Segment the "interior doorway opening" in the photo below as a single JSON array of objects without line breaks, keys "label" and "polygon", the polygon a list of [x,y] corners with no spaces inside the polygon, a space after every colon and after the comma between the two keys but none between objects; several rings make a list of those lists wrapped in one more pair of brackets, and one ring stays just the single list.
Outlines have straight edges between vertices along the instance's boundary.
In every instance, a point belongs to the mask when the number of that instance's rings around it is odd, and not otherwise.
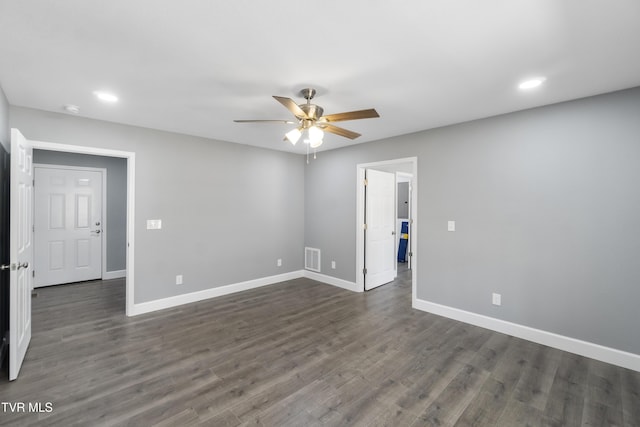
[{"label": "interior doorway opening", "polygon": [[[102,274],[102,280],[108,280],[123,277],[125,278],[126,298],[125,310],[127,316],[133,315],[134,301],[134,264],[135,208],[134,204],[135,196],[135,153],[131,152],[84,146],[80,146],[39,141],[29,141],[36,152],[46,152],[53,154],[86,155],[86,157],[98,157],[123,159],[125,163],[124,176],[126,192],[125,198],[126,214],[123,220],[125,253],[122,268],[116,270],[107,268],[107,272]],[[109,187],[107,182],[107,192]]]},{"label": "interior doorway opening", "polygon": [[126,274],[127,192],[127,160],[123,158],[92,155],[35,149],[33,153],[35,174],[34,185],[34,236],[35,248],[34,271],[34,287],[39,287],[92,280],[124,278]]},{"label": "interior doorway opening", "polygon": [[[400,272],[404,269],[410,270],[412,286],[412,299],[415,299],[417,278],[417,263],[418,257],[416,240],[418,223],[417,182],[418,178],[417,163],[417,157],[411,157],[368,163],[358,164],[356,182],[357,188],[356,233],[356,283],[358,292],[371,289],[367,284],[367,278],[372,262],[378,262],[376,253],[372,261],[371,254],[367,255],[367,249],[376,251],[371,245],[367,245],[367,231],[372,231],[369,224],[372,215],[377,216],[374,212],[375,207],[371,204],[367,208],[367,170],[379,171],[393,174],[394,180],[394,196],[393,200],[394,224],[393,228],[394,248],[392,261],[385,258],[386,262],[393,262],[394,270],[394,279],[398,274],[398,257],[399,241],[402,236],[401,221],[397,218],[398,210],[398,201],[397,181],[407,182],[407,218],[403,218],[407,222],[406,263],[400,263]],[[368,208],[370,217],[366,218]]]}]

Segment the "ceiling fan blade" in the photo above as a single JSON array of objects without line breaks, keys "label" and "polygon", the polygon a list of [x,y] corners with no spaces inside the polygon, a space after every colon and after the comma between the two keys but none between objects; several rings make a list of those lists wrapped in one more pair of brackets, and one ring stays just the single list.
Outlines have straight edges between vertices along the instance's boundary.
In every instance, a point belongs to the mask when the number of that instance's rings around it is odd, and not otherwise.
[{"label": "ceiling fan blade", "polygon": [[327,121],[332,122],[352,120],[371,118],[375,118],[380,117],[375,109],[365,109],[367,110],[362,110],[340,113],[328,115],[321,117]]},{"label": "ceiling fan blade", "polygon": [[239,123],[271,123],[290,124],[296,124],[298,123],[290,120],[234,120],[234,122]]},{"label": "ceiling fan blade", "polygon": [[298,106],[294,100],[285,97],[274,96],[272,97],[279,102],[284,106],[297,117],[302,118],[308,118],[306,113]]},{"label": "ceiling fan blade", "polygon": [[329,124],[318,125],[319,127],[326,132],[332,133],[340,136],[348,138],[352,140],[358,138],[361,134],[352,131],[339,127]]}]

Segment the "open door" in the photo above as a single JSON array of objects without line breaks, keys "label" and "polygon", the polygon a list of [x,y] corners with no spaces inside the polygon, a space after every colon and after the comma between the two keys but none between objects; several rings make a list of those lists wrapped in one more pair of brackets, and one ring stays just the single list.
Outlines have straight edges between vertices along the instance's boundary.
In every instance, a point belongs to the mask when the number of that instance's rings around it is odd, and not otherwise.
[{"label": "open door", "polygon": [[33,148],[17,129],[11,129],[11,140],[10,197],[10,264],[9,329],[10,333],[9,346],[9,380],[16,380],[31,339],[31,303],[33,256]]},{"label": "open door", "polygon": [[395,192],[396,182],[394,173],[384,172],[366,168],[365,207],[365,266],[366,272],[364,284],[366,291],[395,280],[395,261],[396,257],[395,248]]}]

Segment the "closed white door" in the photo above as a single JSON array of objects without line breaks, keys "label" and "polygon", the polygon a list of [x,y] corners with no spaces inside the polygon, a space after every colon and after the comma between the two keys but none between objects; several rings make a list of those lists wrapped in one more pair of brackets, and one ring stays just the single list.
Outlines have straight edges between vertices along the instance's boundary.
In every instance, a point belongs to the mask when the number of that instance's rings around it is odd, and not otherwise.
[{"label": "closed white door", "polygon": [[33,253],[33,179],[32,146],[17,129],[12,129],[11,138],[10,205],[10,264],[1,268],[10,268],[9,325],[9,380],[16,380],[31,339],[31,304]]},{"label": "closed white door", "polygon": [[101,171],[59,167],[44,167],[36,166],[35,174],[35,287],[45,286],[99,279],[102,275],[102,189],[103,175]]},{"label": "closed white door", "polygon": [[365,171],[367,184],[365,188],[365,221],[366,225],[365,236],[365,290],[369,290],[386,283],[393,281],[395,276],[395,189],[396,185],[395,174],[368,169]]}]

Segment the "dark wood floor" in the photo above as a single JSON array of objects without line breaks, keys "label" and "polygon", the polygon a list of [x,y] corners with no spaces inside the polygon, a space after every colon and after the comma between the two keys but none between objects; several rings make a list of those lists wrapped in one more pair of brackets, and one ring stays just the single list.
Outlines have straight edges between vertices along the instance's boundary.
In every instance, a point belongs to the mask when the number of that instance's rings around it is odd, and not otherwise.
[{"label": "dark wood floor", "polygon": [[77,425],[256,426],[377,426],[448,425],[473,426],[640,426],[640,373],[631,371],[412,309],[407,272],[397,282],[361,295],[303,278],[133,318],[124,316],[124,283],[118,280],[40,289],[33,301],[33,338],[19,379],[12,383],[0,379],[0,400],[4,402],[52,402],[52,413],[0,413],[0,424],[62,426]]}]

